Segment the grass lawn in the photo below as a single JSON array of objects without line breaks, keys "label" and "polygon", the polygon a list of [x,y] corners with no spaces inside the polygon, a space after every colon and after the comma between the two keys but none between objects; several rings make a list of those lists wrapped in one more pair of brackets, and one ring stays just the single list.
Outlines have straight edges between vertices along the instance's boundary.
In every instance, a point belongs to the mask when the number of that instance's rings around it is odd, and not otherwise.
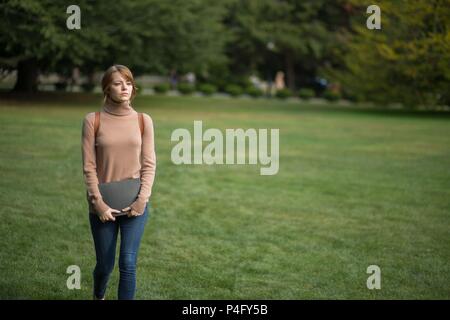
[{"label": "grass lawn", "polygon": [[[151,202],[150,216],[139,253],[137,299],[450,299],[450,117],[441,113],[436,115],[387,111],[354,110],[347,107],[314,106],[274,100],[152,96],[136,98],[135,108],[151,115],[155,123],[157,171]],[[51,95],[31,101],[0,100],[0,197],[2,205],[0,212],[0,299],[90,299],[95,255],[89,227],[81,160],[81,124],[86,113],[99,109],[101,97],[97,95]],[[259,174],[260,165],[173,165],[169,157],[174,143],[169,140],[175,128],[188,128],[192,133],[194,120],[203,120],[203,128],[280,128],[280,167],[277,176],[263,176]],[[369,290],[366,286],[368,265],[378,265],[381,269],[381,290]],[[79,265],[82,276],[80,290],[68,290],[66,268],[71,265]],[[117,298],[118,268],[117,262],[107,293],[109,299]]]}]

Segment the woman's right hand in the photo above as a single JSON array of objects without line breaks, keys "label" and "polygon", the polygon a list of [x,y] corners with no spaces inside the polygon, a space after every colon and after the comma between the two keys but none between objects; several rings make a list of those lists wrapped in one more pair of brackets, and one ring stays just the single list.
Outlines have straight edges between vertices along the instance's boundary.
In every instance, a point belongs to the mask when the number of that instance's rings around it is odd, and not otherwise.
[{"label": "woman's right hand", "polygon": [[104,223],[108,221],[115,221],[115,216],[114,218],[113,213],[120,213],[121,211],[115,209],[109,208],[106,211],[100,214],[98,214],[99,219]]}]

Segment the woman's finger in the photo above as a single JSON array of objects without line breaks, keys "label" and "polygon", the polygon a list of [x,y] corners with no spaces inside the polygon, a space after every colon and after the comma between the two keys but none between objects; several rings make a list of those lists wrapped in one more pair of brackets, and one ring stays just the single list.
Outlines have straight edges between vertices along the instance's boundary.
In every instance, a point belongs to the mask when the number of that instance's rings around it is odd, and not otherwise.
[{"label": "woman's finger", "polygon": [[133,217],[136,216],[136,212],[132,209],[130,209],[129,216],[129,217]]}]

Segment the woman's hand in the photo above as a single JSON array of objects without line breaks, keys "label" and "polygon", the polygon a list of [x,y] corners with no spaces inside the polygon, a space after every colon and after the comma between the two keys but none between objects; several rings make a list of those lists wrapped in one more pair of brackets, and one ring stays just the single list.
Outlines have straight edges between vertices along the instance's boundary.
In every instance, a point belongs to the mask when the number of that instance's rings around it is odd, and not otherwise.
[{"label": "woman's hand", "polygon": [[128,207],[123,209],[122,208],[122,212],[127,212],[127,216],[129,217],[133,217],[143,215],[139,213],[134,210],[130,207]]},{"label": "woman's hand", "polygon": [[115,217],[111,214],[114,213],[120,213],[120,211],[115,209],[109,208],[109,209],[102,213],[103,214],[98,214],[99,219],[104,223],[108,221],[115,221]]}]

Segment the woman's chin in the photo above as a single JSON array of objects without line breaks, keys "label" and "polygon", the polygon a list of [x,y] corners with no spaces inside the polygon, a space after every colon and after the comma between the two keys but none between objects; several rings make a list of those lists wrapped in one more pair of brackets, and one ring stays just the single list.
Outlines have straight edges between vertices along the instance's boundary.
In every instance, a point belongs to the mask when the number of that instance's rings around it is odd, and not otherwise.
[{"label": "woman's chin", "polygon": [[124,103],[128,101],[130,99],[126,96],[117,96],[119,97],[115,97],[114,100],[117,103]]}]

